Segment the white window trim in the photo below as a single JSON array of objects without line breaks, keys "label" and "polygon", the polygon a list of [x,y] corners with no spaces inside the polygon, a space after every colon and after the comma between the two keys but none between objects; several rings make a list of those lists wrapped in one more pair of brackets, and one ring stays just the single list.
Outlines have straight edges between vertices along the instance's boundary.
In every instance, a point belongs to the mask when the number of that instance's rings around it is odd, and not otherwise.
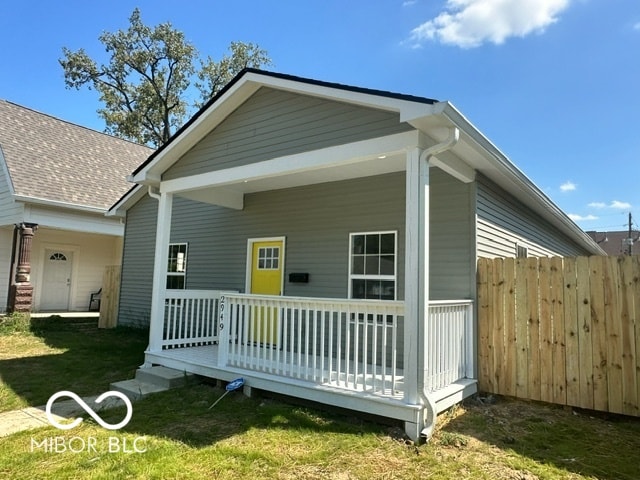
[{"label": "white window trim", "polygon": [[[185,261],[187,264],[183,272],[172,272],[166,271],[165,284],[166,286],[166,281],[169,276],[182,277],[184,278],[183,286],[182,290],[186,289],[186,283],[187,285],[186,276],[188,265],[188,242],[173,242],[169,244],[167,255],[167,264],[169,264],[168,259],[169,261],[169,254],[172,246],[178,246],[185,245]],[[174,290],[180,290],[178,289],[171,289]]]},{"label": "white window trim", "polygon": [[[398,294],[398,230],[385,230],[383,231],[353,232],[349,234],[348,269],[348,299],[352,299],[352,279],[365,279],[394,281],[394,300],[397,300]],[[355,274],[352,273],[352,260],[353,238],[358,235],[382,235],[385,234],[394,234],[394,275],[377,275]],[[374,301],[376,299],[365,299]],[[385,300],[377,300],[381,302]]]}]

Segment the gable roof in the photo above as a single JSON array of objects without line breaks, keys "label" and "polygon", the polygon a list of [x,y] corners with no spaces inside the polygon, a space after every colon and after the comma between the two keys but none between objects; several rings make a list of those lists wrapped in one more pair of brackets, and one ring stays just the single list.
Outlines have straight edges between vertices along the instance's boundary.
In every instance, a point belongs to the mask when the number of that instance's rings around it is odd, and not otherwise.
[{"label": "gable roof", "polygon": [[[135,182],[137,175],[151,166],[164,165],[163,157],[170,157],[174,160],[187,149],[193,145],[189,142],[184,142],[185,137],[198,140],[208,133],[212,124],[218,124],[227,115],[261,87],[265,86],[302,93],[306,93],[335,100],[343,100],[350,103],[393,111],[401,111],[403,108],[412,115],[416,107],[433,105],[439,102],[430,98],[340,84],[251,68],[245,68],[228,83],[218,94],[213,97],[199,110],[163,145],[133,171],[132,176]],[[202,124],[206,126],[198,132],[194,132]],[[223,104],[225,108],[218,108]]]},{"label": "gable roof", "polygon": [[0,100],[0,143],[15,198],[23,201],[79,208],[106,210],[131,188],[126,176],[152,153],[152,149],[71,123],[4,100]]},{"label": "gable roof", "polygon": [[[448,151],[455,157],[452,165],[464,171],[469,168],[486,176],[587,250],[595,254],[603,254],[603,250],[512,162],[459,111],[449,101],[438,101],[428,98],[343,85],[253,69],[244,69],[217,95],[205,105],[164,145],[155,152],[132,173],[131,180],[140,185],[158,186],[163,173],[221,123],[236,109],[262,87],[266,87],[398,113],[400,121],[408,124],[437,142],[443,142],[454,129],[458,129],[460,140]],[[145,193],[139,188],[132,191],[111,207],[110,213],[125,210]]]}]

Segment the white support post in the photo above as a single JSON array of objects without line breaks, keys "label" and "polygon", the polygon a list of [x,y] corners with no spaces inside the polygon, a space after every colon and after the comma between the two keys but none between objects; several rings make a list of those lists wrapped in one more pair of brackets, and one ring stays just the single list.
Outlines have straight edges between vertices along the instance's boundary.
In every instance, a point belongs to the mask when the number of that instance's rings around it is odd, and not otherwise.
[{"label": "white support post", "polygon": [[413,440],[419,440],[427,420],[426,416],[435,415],[429,399],[424,396],[425,380],[427,375],[426,352],[428,345],[428,335],[427,328],[429,301],[429,166],[422,154],[422,149],[417,147],[407,152],[406,167],[406,233],[405,264],[405,317],[404,340],[405,403],[426,405],[414,422],[405,422],[405,431]]},{"label": "white support post", "polygon": [[164,324],[165,294],[166,290],[166,280],[168,264],[168,250],[170,239],[173,199],[173,194],[169,193],[162,193],[159,201],[154,263],[151,311],[149,342],[149,351],[160,351],[162,348],[162,343]]},{"label": "white support post", "polygon": [[[406,170],[406,212],[405,267],[405,317],[404,340],[405,402],[415,404],[420,404],[424,385],[425,367],[426,330],[425,323],[428,318],[429,286],[429,179],[429,167],[426,161],[421,158],[422,149],[414,148],[407,153]],[[412,372],[411,376],[406,374]]]}]

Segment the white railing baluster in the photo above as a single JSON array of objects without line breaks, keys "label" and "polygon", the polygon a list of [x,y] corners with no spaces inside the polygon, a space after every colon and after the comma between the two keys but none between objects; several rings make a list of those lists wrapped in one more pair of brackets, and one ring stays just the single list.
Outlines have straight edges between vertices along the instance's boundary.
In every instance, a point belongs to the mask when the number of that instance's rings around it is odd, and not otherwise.
[{"label": "white railing baluster", "polygon": [[[269,296],[198,290],[167,290],[165,300],[165,310],[163,348],[186,347],[219,343],[222,365],[359,391],[365,391],[378,395],[401,398],[404,375],[398,363],[403,354],[398,329],[404,319],[404,302]],[[431,301],[426,326],[426,386],[430,391],[442,388],[461,378],[473,376],[473,305],[471,301]],[[221,294],[225,296],[224,315],[219,300]],[[224,320],[224,330],[220,331],[217,324]]]}]

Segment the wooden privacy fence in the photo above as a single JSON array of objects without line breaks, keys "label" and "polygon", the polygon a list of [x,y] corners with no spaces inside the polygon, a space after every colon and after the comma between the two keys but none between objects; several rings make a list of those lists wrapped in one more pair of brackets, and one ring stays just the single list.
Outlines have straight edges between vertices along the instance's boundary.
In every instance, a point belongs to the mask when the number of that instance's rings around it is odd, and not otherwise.
[{"label": "wooden privacy fence", "polygon": [[100,312],[98,328],[114,328],[117,324],[119,300],[121,269],[120,265],[106,267],[103,278],[100,307]]},{"label": "wooden privacy fence", "polygon": [[478,271],[479,387],[481,391],[608,412],[640,416],[640,256],[563,258],[478,259]]}]

